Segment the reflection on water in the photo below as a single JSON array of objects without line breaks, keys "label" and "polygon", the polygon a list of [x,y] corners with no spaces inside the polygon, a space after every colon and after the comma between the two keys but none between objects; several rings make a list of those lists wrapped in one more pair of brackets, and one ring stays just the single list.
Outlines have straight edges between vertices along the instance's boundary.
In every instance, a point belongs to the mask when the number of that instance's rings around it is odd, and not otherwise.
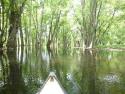
[{"label": "reflection on water", "polygon": [[103,76],[103,80],[104,80],[110,83],[117,82],[119,82],[119,77],[116,75],[108,75],[104,77]]},{"label": "reflection on water", "polygon": [[24,47],[26,48],[17,48],[17,51],[11,50],[6,53],[6,52],[0,54],[0,94],[36,94],[36,93],[43,84],[47,77],[50,71],[54,71],[62,85],[68,93],[69,94],[125,94],[125,57],[125,53],[123,52],[113,52],[97,50],[95,51],[91,51],[87,50],[83,52],[81,49],[64,50],[64,49],[53,50],[50,52],[42,48],[28,47]]}]

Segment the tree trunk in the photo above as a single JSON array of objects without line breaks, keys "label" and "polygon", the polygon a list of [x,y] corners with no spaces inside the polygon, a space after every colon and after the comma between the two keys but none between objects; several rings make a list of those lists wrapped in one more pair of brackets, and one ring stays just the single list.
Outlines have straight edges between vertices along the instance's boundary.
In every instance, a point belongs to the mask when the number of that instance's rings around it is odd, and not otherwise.
[{"label": "tree trunk", "polygon": [[[82,13],[83,19],[83,25],[81,29],[82,32],[81,35],[84,39],[84,44],[86,49],[89,49],[94,47],[95,45],[96,35],[97,21],[97,14],[96,16],[97,8],[97,0],[90,0],[90,13],[88,14],[91,14],[87,16],[89,16],[88,20],[90,21],[86,21],[84,15],[84,13]],[[83,6],[84,8],[84,5]]]},{"label": "tree trunk", "polygon": [[21,47],[25,46],[24,45],[24,40],[22,28],[21,16],[19,20],[20,32],[21,43]]},{"label": "tree trunk", "polygon": [[9,21],[10,26],[9,31],[9,35],[7,43],[7,48],[16,48],[17,46],[16,35],[18,31],[19,27],[19,23],[20,21],[19,20],[21,16],[21,14],[15,11],[11,11],[9,19],[10,23]]},{"label": "tree trunk", "polygon": [[[3,0],[1,0],[0,3],[1,4],[0,13],[1,17],[0,15],[0,48],[3,48],[3,45],[5,41],[3,41],[4,34],[5,30],[4,31],[5,23],[5,5]],[[7,19],[7,18],[6,17],[6,19]]]},{"label": "tree trunk", "polygon": [[52,41],[50,40],[48,40],[47,43],[47,50],[50,51],[51,49],[51,45]]}]

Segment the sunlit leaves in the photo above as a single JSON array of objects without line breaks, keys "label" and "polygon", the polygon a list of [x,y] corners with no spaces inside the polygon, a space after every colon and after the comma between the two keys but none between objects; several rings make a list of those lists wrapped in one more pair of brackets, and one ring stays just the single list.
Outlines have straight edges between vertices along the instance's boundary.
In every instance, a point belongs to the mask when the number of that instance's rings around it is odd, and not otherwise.
[{"label": "sunlit leaves", "polygon": [[[35,35],[36,33],[41,34],[40,36],[44,38],[45,37],[44,34],[42,36],[42,32],[46,33],[48,34],[51,24],[50,24],[52,21],[52,27],[53,31],[56,25],[57,25],[57,21],[59,13],[60,13],[60,18],[57,29],[56,28],[53,34],[58,38],[58,40],[63,37],[63,35],[58,33],[64,31],[65,33],[66,28],[68,28],[68,32],[67,37],[71,36],[75,36],[75,38],[71,41],[75,43],[75,42],[78,38],[80,42],[82,38],[83,40],[88,35],[84,32],[89,32],[90,34],[90,36],[89,37],[96,33],[96,41],[98,46],[99,45],[103,44],[105,45],[108,43],[114,43],[118,44],[114,40],[114,38],[118,40],[119,41],[124,38],[124,36],[119,39],[118,38],[119,35],[124,35],[124,24],[125,14],[124,16],[125,10],[125,1],[123,0],[96,0],[95,6],[96,5],[97,5],[96,10],[96,14],[93,20],[95,20],[95,22],[93,23],[91,22],[92,16],[93,13],[91,13],[93,6],[92,8],[91,3],[95,4],[94,3],[92,0],[2,0],[4,3],[6,7],[5,8],[5,12],[8,12],[10,9],[17,12],[20,12],[20,7],[21,7],[23,3],[25,3],[25,7],[23,8],[22,23],[23,28],[27,27],[27,30],[29,30],[30,35],[35,39]],[[94,30],[92,35],[91,25],[94,24],[97,25],[96,30],[96,32]],[[65,30],[61,29],[64,28],[65,28]],[[124,42],[120,42],[118,43],[123,43]],[[28,31],[24,31],[27,32],[29,32]],[[53,20],[52,18],[53,15]]]}]

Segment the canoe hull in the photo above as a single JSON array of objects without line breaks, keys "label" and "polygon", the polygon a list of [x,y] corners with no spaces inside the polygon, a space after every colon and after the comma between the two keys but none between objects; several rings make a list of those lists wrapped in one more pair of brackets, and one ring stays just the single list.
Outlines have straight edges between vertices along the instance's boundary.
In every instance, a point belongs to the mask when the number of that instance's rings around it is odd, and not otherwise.
[{"label": "canoe hull", "polygon": [[43,86],[37,94],[67,94],[61,85],[56,76],[55,73],[51,72],[48,77]]}]

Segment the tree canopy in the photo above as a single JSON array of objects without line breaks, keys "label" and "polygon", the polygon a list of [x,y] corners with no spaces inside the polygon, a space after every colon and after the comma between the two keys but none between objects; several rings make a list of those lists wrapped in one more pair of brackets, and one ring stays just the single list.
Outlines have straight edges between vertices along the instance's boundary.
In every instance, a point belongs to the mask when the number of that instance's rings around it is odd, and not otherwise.
[{"label": "tree canopy", "polygon": [[53,47],[54,48],[63,47],[68,48],[77,47],[92,48],[100,46],[116,46],[120,47],[125,45],[124,41],[125,41],[124,29],[125,9],[124,4],[125,6],[125,1],[123,0],[69,0],[21,0],[23,1],[17,0],[1,0],[0,3],[0,48],[11,48],[24,45],[39,45],[46,46],[49,48]]}]

